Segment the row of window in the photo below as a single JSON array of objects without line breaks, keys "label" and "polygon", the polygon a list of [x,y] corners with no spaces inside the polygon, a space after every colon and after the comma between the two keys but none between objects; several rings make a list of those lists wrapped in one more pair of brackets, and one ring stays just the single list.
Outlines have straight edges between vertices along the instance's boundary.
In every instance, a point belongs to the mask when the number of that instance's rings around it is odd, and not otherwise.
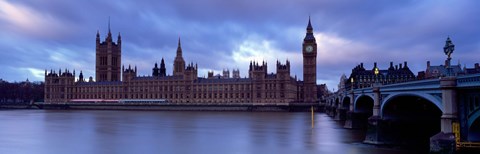
[{"label": "row of window", "polygon": [[414,76],[406,75],[392,75],[386,76],[380,75],[377,77],[378,76],[364,75],[359,75],[361,76],[356,76],[357,79],[377,79],[375,78],[382,79],[410,79],[414,78]]},{"label": "row of window", "polygon": [[[152,92],[173,91],[177,91],[190,90],[190,86],[162,86],[138,87],[134,87],[130,88],[124,87],[122,91],[122,87],[118,86],[113,86],[111,87],[77,87],[73,89],[73,92],[89,93],[91,92],[95,93],[96,92],[127,92],[125,91],[134,92]],[[249,91],[250,89],[250,85],[237,85],[233,86],[229,85],[231,86],[194,86],[193,91],[229,91],[228,87],[230,88],[230,91]],[[269,86],[271,87],[266,86],[265,90],[276,90],[275,85],[273,86]],[[257,86],[257,90],[261,90],[261,86]],[[47,87],[47,92],[52,92],[48,89]],[[284,85],[282,84],[281,83],[281,87]],[[280,88],[280,89],[284,89],[284,88]]]},{"label": "row of window", "polygon": [[[171,99],[177,99],[184,98],[184,94],[173,93],[163,94],[156,93],[154,94],[144,94],[140,93],[134,94],[121,94],[118,93],[114,94],[68,94],[66,99],[123,99],[121,98],[129,99],[158,99],[162,98]],[[233,98],[237,99],[242,98],[242,99],[246,98],[250,98],[250,93],[193,93],[193,98],[196,99],[223,99]],[[277,93],[273,92],[264,92],[266,98],[277,98]],[[283,93],[279,93],[280,98],[284,98],[285,94]],[[62,94],[57,94],[57,97],[61,96],[62,100],[64,96],[63,92]],[[257,93],[257,98],[261,98],[261,93]],[[51,99],[51,95],[47,95],[47,99]],[[190,95],[185,95],[185,98],[189,98]],[[124,95],[124,97],[121,96]]]}]

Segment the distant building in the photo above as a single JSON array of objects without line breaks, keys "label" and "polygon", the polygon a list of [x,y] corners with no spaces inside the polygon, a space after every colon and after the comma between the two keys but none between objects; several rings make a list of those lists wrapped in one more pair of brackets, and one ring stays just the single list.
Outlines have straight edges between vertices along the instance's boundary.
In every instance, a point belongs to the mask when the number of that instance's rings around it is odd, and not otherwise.
[{"label": "distant building", "polygon": [[325,98],[329,93],[328,88],[326,84],[320,84],[318,85],[317,86],[317,97],[320,102],[325,102],[323,101],[327,98]]},{"label": "distant building", "polygon": [[[434,66],[430,64],[430,61],[427,61],[427,67],[425,71],[425,78],[423,79],[429,79],[442,77],[447,75],[447,72],[448,70],[445,63],[445,65],[440,65]],[[450,65],[452,73],[456,76],[465,74],[465,73],[462,69],[461,65],[460,64],[456,65]]]},{"label": "distant building", "polygon": [[337,89],[339,91],[344,91],[346,86],[347,85],[345,85],[347,81],[348,83],[348,80],[345,74],[341,74],[343,75],[340,77],[340,79]]},{"label": "distant building", "polygon": [[75,71],[65,70],[45,72],[45,103],[60,103],[91,99],[109,100],[130,99],[164,99],[174,103],[256,103],[265,104],[272,103],[276,104],[301,103],[317,103],[316,64],[317,46],[310,20],[309,20],[302,46],[304,81],[300,81],[295,77],[290,77],[290,60],[283,63],[276,61],[276,73],[268,73],[267,62],[250,61],[248,78],[240,78],[239,70],[233,70],[231,78],[229,70],[223,70],[222,75],[214,75],[214,71],[209,71],[207,78],[198,77],[198,65],[193,63],[185,63],[181,43],[179,38],[173,66],[173,75],[167,75],[163,58],[159,69],[156,63],[153,68],[151,76],[138,76],[136,66],[121,67],[121,38],[119,34],[116,44],[112,39],[110,27],[105,41],[100,44],[100,37],[97,31],[96,44],[96,67],[95,82],[91,76],[86,82],[81,70],[78,78],[75,82]]},{"label": "distant building", "polygon": [[370,87],[376,82],[383,84],[383,85],[410,81],[417,80],[415,76],[409,68],[406,61],[403,65],[401,64],[393,66],[393,62],[390,62],[390,68],[382,70],[377,67],[376,61],[372,69],[365,69],[363,63],[353,68],[349,78],[344,80],[345,88],[348,90],[352,88],[352,83],[354,89],[359,88],[363,88]]},{"label": "distant building", "polygon": [[463,69],[465,74],[475,74],[480,73],[480,67],[479,63],[475,63],[473,68],[467,68],[465,65]]},{"label": "distant building", "polygon": [[[427,66],[426,71],[422,71],[418,73],[424,73],[424,78],[418,78],[421,79],[429,79],[442,77],[447,75],[447,67],[444,65],[432,66],[430,65],[430,61],[427,61]],[[480,73],[480,68],[479,63],[475,63],[474,67],[472,68],[468,68],[465,66],[462,67],[460,64],[456,65],[451,65],[451,69],[453,74],[456,76],[466,75],[471,74],[475,74]]]},{"label": "distant building", "polygon": [[0,79],[0,103],[29,103],[33,101],[43,101],[44,91],[44,83],[42,82],[31,82],[27,79],[26,81],[18,82],[13,82],[11,83]]},{"label": "distant building", "polygon": [[421,80],[425,79],[425,71],[421,71],[419,72],[418,72],[417,76],[417,80]]}]

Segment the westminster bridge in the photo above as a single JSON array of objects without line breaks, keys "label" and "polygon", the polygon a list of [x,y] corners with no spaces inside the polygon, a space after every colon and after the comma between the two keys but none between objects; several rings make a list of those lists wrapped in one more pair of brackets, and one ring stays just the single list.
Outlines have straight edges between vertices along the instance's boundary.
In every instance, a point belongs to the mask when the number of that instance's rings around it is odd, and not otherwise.
[{"label": "westminster bridge", "polygon": [[435,79],[420,80],[408,82],[387,85],[375,84],[371,87],[358,89],[353,89],[338,91],[328,96],[324,103],[326,113],[331,116],[336,120],[345,121],[344,128],[365,128],[367,132],[364,142],[372,144],[402,145],[405,144],[430,144],[430,151],[452,151],[455,147],[464,146],[478,146],[480,141],[480,73],[471,75],[446,77]]}]

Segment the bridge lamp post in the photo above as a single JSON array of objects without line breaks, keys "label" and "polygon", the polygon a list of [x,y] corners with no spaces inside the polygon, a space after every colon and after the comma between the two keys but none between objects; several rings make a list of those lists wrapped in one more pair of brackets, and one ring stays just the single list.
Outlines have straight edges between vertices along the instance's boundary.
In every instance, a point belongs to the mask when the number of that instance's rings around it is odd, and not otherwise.
[{"label": "bridge lamp post", "polygon": [[354,85],[354,78],[352,77],[350,81],[351,83],[351,88],[353,91]]},{"label": "bridge lamp post", "polygon": [[354,104],[353,106],[354,102],[353,103],[354,99],[354,79],[352,76],[351,81],[351,85],[350,98],[350,102],[349,111],[352,112],[353,112],[354,108]]},{"label": "bridge lamp post", "polygon": [[379,88],[381,84],[378,81],[379,70],[378,67],[376,67],[374,68],[374,72],[376,79],[376,80],[372,88],[374,94],[374,98],[373,115],[374,117],[378,117],[379,116],[380,102],[380,92]]},{"label": "bridge lamp post", "polygon": [[444,49],[444,52],[447,56],[446,66],[447,70],[447,76],[454,76],[454,74],[452,72],[451,63],[450,65],[451,58],[451,54],[453,53],[455,45],[452,42],[449,36],[446,41],[445,45],[443,49]]}]

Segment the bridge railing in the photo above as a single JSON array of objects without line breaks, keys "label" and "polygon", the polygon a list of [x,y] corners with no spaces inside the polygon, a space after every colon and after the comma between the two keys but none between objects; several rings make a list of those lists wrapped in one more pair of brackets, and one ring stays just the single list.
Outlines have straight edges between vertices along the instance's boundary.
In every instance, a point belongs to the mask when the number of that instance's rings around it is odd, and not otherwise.
[{"label": "bridge railing", "polygon": [[438,79],[427,79],[425,80],[419,80],[407,82],[392,84],[386,85],[382,85],[380,89],[382,90],[380,91],[389,91],[393,90],[397,91],[400,90],[418,90],[423,89],[421,90],[428,89],[438,89],[440,85],[440,80]]},{"label": "bridge railing", "polygon": [[[440,80],[438,79],[427,79],[425,80],[418,80],[406,82],[392,84],[382,85],[380,89],[382,91],[389,91],[408,90],[421,90],[434,89],[438,89],[440,84]],[[354,92],[355,94],[364,93],[368,93],[373,92],[373,88],[371,87],[366,87],[368,88],[355,89]]]},{"label": "bridge railing", "polygon": [[457,87],[465,87],[480,86],[480,74],[473,74],[471,75],[458,76],[457,78]]},{"label": "bridge railing", "polygon": [[[406,82],[392,84],[382,85],[380,89],[380,91],[385,92],[392,91],[413,90],[438,90],[440,87],[440,78],[436,78],[438,79],[432,79],[418,80]],[[457,87],[476,87],[474,86],[480,87],[480,73],[478,74],[467,75],[459,76],[457,78]],[[369,93],[373,92],[373,88],[371,87],[368,87],[364,88],[354,89],[354,93],[356,94]],[[336,95],[340,95],[338,94],[348,95],[349,91],[337,92],[333,94]]]}]

